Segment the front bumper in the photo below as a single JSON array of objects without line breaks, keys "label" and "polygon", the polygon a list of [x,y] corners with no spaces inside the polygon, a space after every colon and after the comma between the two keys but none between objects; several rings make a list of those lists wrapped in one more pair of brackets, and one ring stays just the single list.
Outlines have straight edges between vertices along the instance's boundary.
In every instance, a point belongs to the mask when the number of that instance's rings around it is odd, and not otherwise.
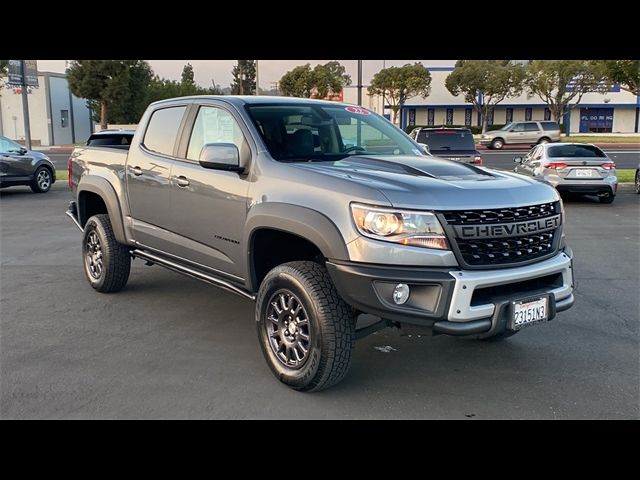
[{"label": "front bumper", "polygon": [[[553,257],[543,261],[520,267],[491,270],[476,270],[472,271],[447,268],[393,267],[342,262],[327,262],[327,267],[339,293],[346,302],[361,311],[400,323],[432,328],[434,332],[455,335],[465,335],[478,334],[491,336],[507,328],[511,301],[539,295],[549,295],[550,320],[558,312],[569,308],[574,304],[573,284],[572,251],[567,248]],[[392,299],[393,288],[399,283],[409,284],[411,292],[409,299],[404,305],[396,305]]]}]

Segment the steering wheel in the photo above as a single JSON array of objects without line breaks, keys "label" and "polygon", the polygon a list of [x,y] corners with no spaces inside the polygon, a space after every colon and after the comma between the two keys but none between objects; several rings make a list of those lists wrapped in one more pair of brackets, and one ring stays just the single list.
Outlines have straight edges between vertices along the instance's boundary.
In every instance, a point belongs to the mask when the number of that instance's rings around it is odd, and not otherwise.
[{"label": "steering wheel", "polygon": [[360,146],[358,146],[354,145],[354,146],[349,147],[342,151],[344,152],[341,153],[347,153],[353,151],[366,151],[366,149]]}]

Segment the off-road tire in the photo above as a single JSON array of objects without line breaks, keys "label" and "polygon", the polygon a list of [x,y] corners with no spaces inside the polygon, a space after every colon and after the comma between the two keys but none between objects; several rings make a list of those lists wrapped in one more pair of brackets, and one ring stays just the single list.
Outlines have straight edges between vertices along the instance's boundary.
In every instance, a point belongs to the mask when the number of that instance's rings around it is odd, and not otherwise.
[{"label": "off-road tire", "polygon": [[[128,247],[118,242],[115,237],[111,223],[107,214],[98,214],[89,218],[84,227],[82,255],[85,275],[91,286],[96,290],[102,293],[110,293],[119,291],[126,285],[130,272],[131,259]],[[101,250],[101,272],[97,277],[92,275],[88,257],[88,242],[93,232],[96,236]]]},{"label": "off-road tire", "polygon": [[[355,320],[350,306],[339,296],[325,267],[313,261],[294,261],[277,266],[269,272],[261,283],[257,297],[255,314],[258,337],[263,354],[274,375],[282,382],[295,390],[309,392],[323,390],[341,381],[346,375],[350,366],[355,340]],[[271,338],[282,338],[274,333],[274,328],[279,332],[287,332],[267,317],[274,316],[273,299],[284,293],[292,293],[304,309],[304,314],[308,320],[308,337],[307,352],[297,367],[287,366],[277,353]]]}]

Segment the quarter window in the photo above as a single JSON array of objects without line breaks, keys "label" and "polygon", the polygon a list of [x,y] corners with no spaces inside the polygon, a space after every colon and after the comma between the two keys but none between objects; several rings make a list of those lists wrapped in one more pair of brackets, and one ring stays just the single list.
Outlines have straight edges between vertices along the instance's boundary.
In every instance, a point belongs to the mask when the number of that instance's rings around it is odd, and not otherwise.
[{"label": "quarter window", "polygon": [[143,142],[144,146],[148,149],[155,152],[167,155],[173,155],[174,146],[178,132],[186,107],[182,106],[179,107],[173,107],[156,110],[152,115],[147,128]]},{"label": "quarter window", "polygon": [[215,143],[223,143],[234,144],[240,152],[244,141],[244,136],[239,126],[236,121],[230,113],[220,108],[207,106],[204,106],[200,108],[192,131],[187,153],[187,158],[195,161],[199,160],[201,150],[206,144]]}]

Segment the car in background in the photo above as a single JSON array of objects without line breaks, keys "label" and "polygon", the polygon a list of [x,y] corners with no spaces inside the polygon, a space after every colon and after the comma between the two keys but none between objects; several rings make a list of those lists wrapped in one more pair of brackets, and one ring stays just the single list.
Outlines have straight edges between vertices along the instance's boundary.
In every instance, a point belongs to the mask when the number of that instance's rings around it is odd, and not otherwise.
[{"label": "car in background", "polygon": [[127,150],[129,147],[135,133],[135,130],[117,130],[109,129],[98,132],[92,134],[87,141],[87,146],[95,146],[100,147],[100,146],[120,148]]},{"label": "car in background", "polygon": [[428,128],[420,127],[413,130],[410,135],[415,141],[427,147],[430,154],[438,157],[470,164],[482,165],[483,162],[480,154],[477,150],[471,130],[466,128],[449,128],[445,127],[437,128]]},{"label": "car in background", "polygon": [[591,195],[597,195],[601,203],[613,203],[616,194],[618,182],[614,162],[597,146],[590,144],[564,143],[536,145],[525,157],[518,157],[513,160],[517,163],[514,172],[544,180],[553,185],[561,193]]},{"label": "car in background", "polygon": [[497,130],[488,131],[481,135],[480,144],[487,146],[491,149],[501,149],[506,145],[528,145],[543,144],[553,142],[559,142],[561,138],[561,132],[558,123],[553,121],[526,121],[522,122],[512,122]]},{"label": "car in background", "polygon": [[48,156],[40,152],[28,150],[16,142],[0,135],[0,188],[22,185],[29,186],[34,193],[44,193],[48,191],[56,179],[56,173],[54,165],[51,161]]}]

